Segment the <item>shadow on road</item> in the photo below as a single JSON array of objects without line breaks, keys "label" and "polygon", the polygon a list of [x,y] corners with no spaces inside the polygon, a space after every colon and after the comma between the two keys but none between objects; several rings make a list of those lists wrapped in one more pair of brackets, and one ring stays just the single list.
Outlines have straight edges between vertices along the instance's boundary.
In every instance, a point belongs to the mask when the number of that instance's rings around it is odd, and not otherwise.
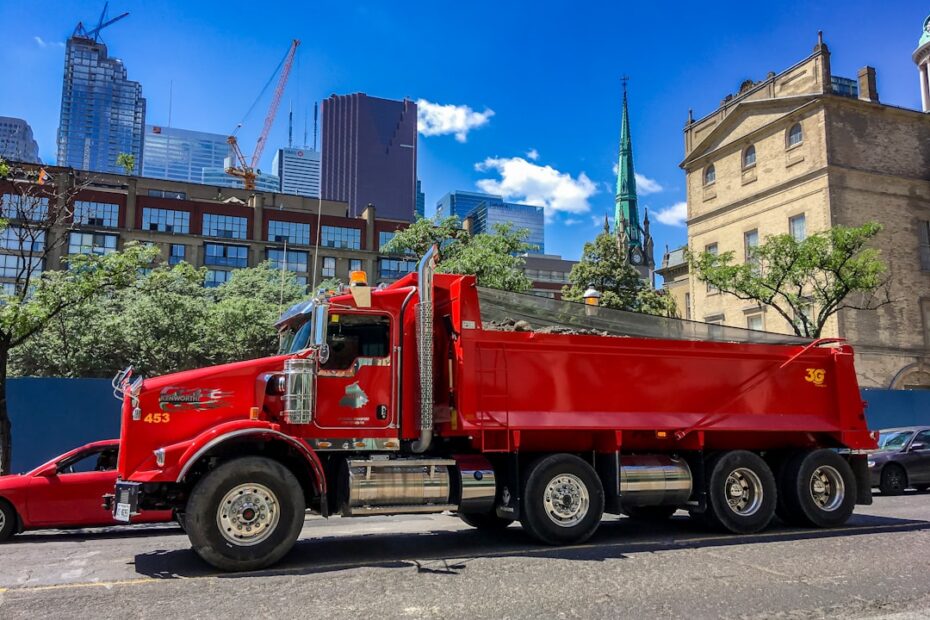
[{"label": "shadow on road", "polygon": [[73,542],[77,540],[88,541],[142,537],[152,537],[183,534],[181,529],[176,523],[153,526],[117,526],[113,528],[100,529],[96,528],[28,531],[14,537],[9,544],[31,544],[57,542]]},{"label": "shadow on road", "polygon": [[599,561],[625,558],[629,553],[702,548],[854,536],[890,532],[930,530],[930,522],[856,514],[845,527],[829,530],[812,530],[776,526],[761,534],[742,536],[701,531],[688,517],[676,517],[665,523],[643,524],[626,518],[603,522],[595,535],[584,544],[564,547],[548,547],[534,542],[516,525],[500,532],[488,533],[475,530],[445,531],[393,534],[344,535],[300,540],[283,561],[268,570],[242,573],[219,573],[207,565],[191,550],[163,550],[137,555],[135,559],[136,572],[150,577],[170,579],[214,575],[226,578],[315,574],[360,568],[411,569],[424,573],[456,575],[466,570],[471,560],[487,557],[540,557],[566,560]]}]

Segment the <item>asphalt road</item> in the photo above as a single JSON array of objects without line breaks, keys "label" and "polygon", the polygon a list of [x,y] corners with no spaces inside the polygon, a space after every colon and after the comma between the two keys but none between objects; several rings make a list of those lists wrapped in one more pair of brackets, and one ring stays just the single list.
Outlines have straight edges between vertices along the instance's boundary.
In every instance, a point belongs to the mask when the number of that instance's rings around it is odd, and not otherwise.
[{"label": "asphalt road", "polygon": [[452,516],[367,517],[359,520],[308,518],[298,546],[280,565],[263,572],[225,575],[216,573],[194,555],[179,528],[170,525],[71,532],[52,531],[23,534],[0,547],[0,618],[259,618],[263,617],[366,618],[451,618],[674,617],[837,617],[930,618],[930,492],[899,497],[876,497],[874,506],[862,507],[845,528],[825,531],[774,527],[760,536],[723,536],[700,531],[682,512],[666,525],[648,528],[624,518],[607,517],[597,535],[586,544],[560,548],[542,547],[530,541],[517,525],[492,537],[471,529]]}]

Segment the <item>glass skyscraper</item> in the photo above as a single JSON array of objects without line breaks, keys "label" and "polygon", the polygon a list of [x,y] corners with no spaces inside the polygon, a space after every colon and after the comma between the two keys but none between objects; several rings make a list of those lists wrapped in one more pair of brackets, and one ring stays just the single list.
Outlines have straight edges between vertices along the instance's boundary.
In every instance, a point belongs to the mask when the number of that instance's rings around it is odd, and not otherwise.
[{"label": "glass skyscraper", "polygon": [[[202,184],[220,187],[243,188],[244,184],[241,178],[230,175],[225,172],[225,166],[211,168],[204,168]],[[280,179],[275,175],[256,170],[256,191],[280,193]]]},{"label": "glass skyscraper", "polygon": [[417,178],[416,187],[416,200],[415,213],[416,217],[421,218],[425,217],[425,195],[422,189],[421,185],[421,181]]},{"label": "glass skyscraper", "polygon": [[0,157],[12,161],[28,163],[41,163],[38,151],[38,145],[34,138],[31,127],[25,120],[11,117],[0,116]]},{"label": "glass skyscraper", "polygon": [[143,140],[146,106],[140,83],[128,80],[126,69],[120,60],[108,57],[106,46],[101,42],[79,36],[74,36],[67,40],[58,137],[57,165],[102,172],[123,173],[124,169],[115,163],[120,152],[135,156],[137,174],[143,167]]},{"label": "glass skyscraper", "polygon": [[501,196],[476,192],[456,191],[446,194],[437,204],[437,218],[456,216],[461,220],[471,217],[473,224],[473,234],[493,233],[496,224],[510,223],[517,229],[526,229],[530,232],[526,240],[531,247],[528,252],[543,254],[544,250],[544,211],[542,207],[505,202]]},{"label": "glass skyscraper", "polygon": [[272,168],[280,180],[281,185],[280,192],[284,193],[319,198],[321,186],[321,153],[310,148],[282,148],[277,151],[273,160]]},{"label": "glass skyscraper", "polygon": [[142,176],[153,178],[199,183],[204,182],[204,169],[223,168],[225,159],[233,154],[226,135],[150,125],[146,125],[143,152]]}]

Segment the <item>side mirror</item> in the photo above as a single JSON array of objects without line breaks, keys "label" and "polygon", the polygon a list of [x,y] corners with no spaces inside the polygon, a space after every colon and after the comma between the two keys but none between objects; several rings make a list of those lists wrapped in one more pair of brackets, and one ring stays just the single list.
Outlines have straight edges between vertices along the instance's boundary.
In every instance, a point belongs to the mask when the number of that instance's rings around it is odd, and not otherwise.
[{"label": "side mirror", "polygon": [[40,477],[44,477],[49,478],[56,476],[58,473],[58,469],[57,465],[53,463],[45,467],[35,474]]},{"label": "side mirror", "polygon": [[909,451],[920,451],[928,449],[928,445],[923,442],[914,442],[910,447]]}]

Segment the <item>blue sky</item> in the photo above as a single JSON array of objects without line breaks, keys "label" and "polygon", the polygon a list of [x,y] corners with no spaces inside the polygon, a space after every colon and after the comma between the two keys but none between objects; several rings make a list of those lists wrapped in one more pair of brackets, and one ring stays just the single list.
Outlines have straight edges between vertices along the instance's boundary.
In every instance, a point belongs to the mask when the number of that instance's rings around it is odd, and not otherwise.
[{"label": "blue sky", "polygon": [[[919,108],[918,76],[910,57],[930,6],[919,2],[718,2],[713,4],[544,2],[397,3],[147,0],[143,2],[113,1],[110,15],[129,10],[130,16],[103,32],[111,55],[123,59],[131,79],[142,81],[149,124],[168,124],[169,86],[173,83],[172,126],[222,133],[230,132],[242,118],[295,37],[303,43],[262,165],[269,169],[273,148],[287,144],[287,105],[292,101],[298,120],[316,102],[334,93],[362,92],[388,98],[408,97],[428,102],[419,140],[419,169],[430,215],[438,199],[449,190],[501,190],[515,200],[527,199],[547,206],[546,251],[577,259],[583,244],[598,232],[605,213],[612,211],[620,117],[621,75],[628,75],[636,170],[649,181],[640,181],[640,204],[652,212],[658,262],[665,245],[678,246],[687,238],[679,214],[684,198],[682,129],[690,107],[698,118],[710,112],[745,79],[762,79],[769,70],[781,71],[809,54],[821,29],[832,54],[833,74],[855,78],[859,66],[876,66],[881,100],[896,105]],[[0,84],[0,114],[24,118],[33,126],[44,161],[54,162],[65,41],[79,20],[95,23],[103,3],[44,0],[40,11],[32,0],[0,0],[0,63],[5,77]],[[247,148],[254,144],[269,96],[239,133]],[[303,122],[299,121],[294,134],[302,140]]]}]

